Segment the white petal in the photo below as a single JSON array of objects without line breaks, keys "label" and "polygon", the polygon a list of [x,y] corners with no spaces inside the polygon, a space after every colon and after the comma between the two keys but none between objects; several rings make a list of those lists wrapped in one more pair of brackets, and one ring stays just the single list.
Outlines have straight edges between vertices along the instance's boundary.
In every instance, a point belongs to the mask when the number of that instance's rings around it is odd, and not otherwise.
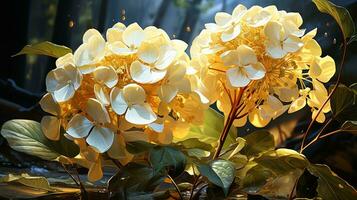
[{"label": "white petal", "polygon": [[153,83],[157,82],[161,80],[165,77],[166,73],[166,71],[164,70],[154,70],[149,67],[150,66],[145,65],[138,61],[135,61],[131,64],[130,69],[130,73],[134,81],[144,84]]},{"label": "white petal", "polygon": [[122,32],[124,31],[117,28],[109,28],[106,33],[106,36],[108,43],[113,43],[119,41],[123,40],[122,39]]},{"label": "white petal", "polygon": [[53,115],[59,115],[60,109],[59,105],[56,103],[51,94],[47,93],[41,98],[41,99],[39,103],[41,107],[44,111]]},{"label": "white petal", "polygon": [[279,41],[277,42],[269,41],[266,45],[266,50],[269,55],[273,58],[279,59],[277,58],[283,58],[286,54],[287,52],[284,51]]},{"label": "white petal", "polygon": [[89,135],[86,140],[88,144],[97,149],[100,153],[104,153],[105,152],[110,148],[113,143],[114,139],[114,135],[113,131],[107,128],[96,126],[95,126]]},{"label": "white petal", "polygon": [[81,138],[86,137],[89,133],[93,126],[92,122],[90,121],[84,116],[80,114],[75,114],[77,115],[74,115],[70,121],[69,121],[67,130],[66,131],[68,134],[74,138]]},{"label": "white petal", "polygon": [[126,46],[123,42],[119,41],[118,41],[116,42],[115,42],[111,44],[109,44],[108,48],[110,49],[112,53],[119,55],[123,55],[124,56],[133,54],[137,51],[135,49],[131,49]]},{"label": "white petal", "polygon": [[129,105],[134,104],[140,104],[144,103],[145,99],[146,99],[146,95],[145,91],[140,85],[133,83],[132,83],[125,86],[124,85],[123,91],[123,95],[125,100]]},{"label": "white petal", "polygon": [[284,39],[283,46],[284,51],[291,52],[295,52],[299,50],[303,45],[303,44],[300,38],[291,36],[292,37],[288,37],[285,41]]},{"label": "white petal", "polygon": [[163,86],[159,87],[158,91],[158,95],[160,98],[162,100],[167,103],[171,102],[173,98],[177,95],[178,90],[176,86],[170,85],[161,85]]},{"label": "white petal", "polygon": [[166,69],[173,61],[175,58],[177,54],[177,50],[172,47],[168,46],[164,46],[160,48],[160,54],[158,59],[156,63],[155,64],[155,68],[159,69],[160,70]]},{"label": "white petal", "polygon": [[124,31],[122,35],[124,43],[128,46],[131,47],[129,46],[139,47],[141,43],[144,39],[144,30],[136,23],[132,23],[134,24],[130,24]]},{"label": "white petal", "polygon": [[247,9],[244,5],[240,4],[236,6],[232,12],[232,17],[236,20],[240,19],[240,17],[246,13]]},{"label": "white petal", "polygon": [[82,43],[84,44],[80,45],[74,53],[74,58],[75,64],[77,67],[87,65],[92,63],[93,59],[93,58],[88,49],[88,44],[86,43]]},{"label": "white petal", "polygon": [[90,38],[94,36],[99,36],[97,37],[101,36],[100,32],[95,29],[89,29],[84,33],[83,38],[83,43],[85,43],[89,42]]},{"label": "white petal", "polygon": [[103,105],[107,106],[110,105],[110,101],[108,92],[107,92],[106,88],[105,88],[98,84],[95,84],[94,87],[94,93],[96,97],[96,99],[100,101]]},{"label": "white petal", "polygon": [[249,79],[253,80],[257,80],[262,79],[265,75],[265,71],[266,73],[264,66],[259,62],[257,63],[252,65],[248,65],[244,67],[244,68]]},{"label": "white petal", "polygon": [[99,83],[101,84],[105,84],[106,86],[110,88],[114,87],[117,83],[118,81],[118,77],[116,72],[114,68],[110,66],[98,66],[93,73],[94,80]]},{"label": "white petal", "polygon": [[46,88],[48,92],[53,92],[60,89],[67,85],[68,83],[69,78],[64,68],[57,68],[52,70],[47,74],[46,79]]},{"label": "white petal", "polygon": [[257,58],[255,54],[254,50],[246,45],[241,45],[237,48],[237,52],[239,57],[239,62],[241,66],[252,64],[258,63],[257,62]]},{"label": "white petal", "polygon": [[48,139],[53,140],[59,140],[60,138],[60,121],[57,117],[51,116],[44,116],[41,121],[41,127],[44,134]]},{"label": "white petal", "polygon": [[87,102],[87,113],[92,117],[95,122],[102,123],[108,123],[110,122],[110,118],[108,113],[105,107],[97,100],[93,98],[89,98]]},{"label": "white petal", "polygon": [[226,73],[230,83],[233,87],[243,87],[247,86],[250,82],[250,79],[243,73],[239,67],[235,67],[235,68],[228,69]]},{"label": "white petal", "polygon": [[231,51],[227,51],[221,54],[221,56],[220,56],[225,66],[238,65],[239,63],[239,52],[236,50],[229,50]]},{"label": "white petal", "polygon": [[65,65],[70,65],[74,66],[75,65],[74,62],[73,54],[71,53],[69,53],[57,59],[55,63],[57,68],[67,66]]},{"label": "white petal", "polygon": [[67,85],[60,89],[53,92],[52,94],[54,99],[58,102],[64,102],[70,99],[74,96],[75,92],[75,90],[72,84],[67,84]]},{"label": "white petal", "polygon": [[159,49],[156,45],[155,43],[145,42],[139,48],[137,53],[140,60],[146,63],[151,64],[157,61],[159,57]]},{"label": "white petal", "polygon": [[220,12],[216,13],[215,17],[215,21],[217,25],[221,26],[225,26],[228,22],[229,23],[232,17],[227,13],[223,12]]},{"label": "white petal", "polygon": [[223,32],[222,32],[221,36],[221,40],[224,42],[226,42],[230,41],[234,39],[240,34],[241,30],[241,26],[240,25],[236,25],[234,26]]},{"label": "white petal", "polygon": [[134,124],[141,125],[149,124],[155,121],[157,118],[156,114],[153,112],[150,106],[151,105],[144,103],[146,104],[138,105],[134,105],[128,108],[127,113],[126,111],[125,119],[129,122]]},{"label": "white petal", "polygon": [[148,125],[150,128],[156,132],[160,133],[163,132],[164,128],[164,124],[162,123],[154,123],[156,122],[152,123]]},{"label": "white petal", "polygon": [[272,41],[282,41],[282,31],[283,27],[281,23],[275,21],[271,21],[267,23],[264,29],[264,32],[268,39]]},{"label": "white petal", "polygon": [[115,112],[119,115],[120,115],[124,114],[128,107],[128,106],[124,98],[122,90],[119,90],[121,89],[114,87],[116,88],[113,88],[110,94],[111,105],[114,111]]}]

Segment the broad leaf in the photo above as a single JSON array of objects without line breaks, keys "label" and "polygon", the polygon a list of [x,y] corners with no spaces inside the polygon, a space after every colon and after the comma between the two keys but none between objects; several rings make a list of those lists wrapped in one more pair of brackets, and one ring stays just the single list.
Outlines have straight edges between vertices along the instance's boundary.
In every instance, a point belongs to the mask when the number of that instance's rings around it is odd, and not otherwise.
[{"label": "broad leaf", "polygon": [[184,170],[186,165],[187,160],[185,155],[180,151],[177,149],[173,147],[167,146],[157,146],[151,150],[149,156],[149,160],[155,170],[156,171],[160,171],[164,169],[165,169],[173,176],[177,176],[181,174]]},{"label": "broad leaf", "polygon": [[230,159],[238,153],[243,149],[246,143],[246,140],[243,138],[239,137],[235,140],[237,141],[235,145],[235,147],[231,153],[230,154],[228,158],[229,159]]},{"label": "broad leaf", "polygon": [[327,0],[312,0],[320,11],[324,13],[326,13],[330,15],[335,19],[342,31],[343,35],[345,39],[354,37],[355,32],[355,26],[352,18],[350,14],[346,8],[339,6],[336,5]]},{"label": "broad leaf", "polygon": [[227,195],[230,187],[235,177],[235,168],[233,163],[229,161],[223,160],[214,160],[208,164],[204,164],[198,165],[198,169],[201,175],[205,177],[212,183],[222,188],[225,194],[226,195]]},{"label": "broad leaf", "polygon": [[[216,146],[220,135],[223,129],[224,123],[224,119],[223,115],[222,115],[213,109],[211,108],[210,108],[205,111],[204,122],[202,125],[192,125],[186,136],[183,138],[179,138],[179,142],[180,141],[191,138],[196,138],[205,143],[209,144],[213,146]],[[236,139],[237,133],[236,128],[232,127],[231,128],[225,142],[224,147],[228,147],[231,144],[235,142],[235,137]]]},{"label": "broad leaf", "polygon": [[59,141],[52,141],[46,138],[42,132],[40,123],[30,120],[10,120],[3,124],[1,131],[1,135],[7,140],[11,148],[18,151],[31,155],[39,157],[46,160],[54,160],[60,156],[75,157],[79,152],[79,147],[73,142],[69,140],[62,135]]},{"label": "broad leaf", "polygon": [[357,121],[347,121],[343,123],[340,129],[344,131],[352,133],[357,134]]},{"label": "broad leaf", "polygon": [[71,49],[67,47],[62,45],[58,45],[51,42],[46,41],[44,42],[43,42],[31,45],[27,45],[18,53],[13,56],[16,56],[26,54],[30,54],[43,55],[50,56],[56,58],[58,58],[72,52],[72,50]]},{"label": "broad leaf", "polygon": [[150,150],[155,147],[155,145],[144,141],[136,141],[132,142],[128,142],[126,145],[126,148],[128,152],[133,154],[137,154],[149,151]]},{"label": "broad leaf", "polygon": [[[357,111],[357,107],[354,103],[355,94],[352,90],[344,85],[340,84],[337,88],[333,95],[331,97],[331,107],[334,117],[341,120],[352,120],[357,118],[357,114],[353,111]],[[330,91],[331,89],[333,86],[331,86]]]},{"label": "broad leaf", "polygon": [[30,187],[38,189],[50,191],[54,191],[54,190],[50,185],[48,181],[45,177],[33,176],[29,176],[31,175],[25,173],[23,174],[17,175],[9,174],[5,176],[0,178],[0,183],[5,183],[16,182],[24,185]]},{"label": "broad leaf", "polygon": [[338,200],[357,199],[357,191],[350,185],[345,181],[336,175],[328,166],[319,164],[312,164],[308,166],[308,168],[309,172],[313,175],[317,177],[318,177],[318,183],[317,190],[318,196],[322,198],[323,199],[334,200]]},{"label": "broad leaf", "polygon": [[108,190],[113,193],[115,197],[119,197],[116,199],[125,199],[126,194],[135,192],[137,194],[142,192],[144,193],[148,192],[152,192],[159,184],[163,182],[164,178],[163,174],[154,172],[155,170],[147,166],[135,163],[130,163],[125,166],[115,175],[109,180],[108,186]]},{"label": "broad leaf", "polygon": [[245,136],[244,138],[246,141],[245,145],[241,151],[241,153],[249,157],[256,156],[260,155],[260,154],[270,150],[273,150],[275,147],[273,134],[272,136],[268,131],[262,130],[258,130]]},{"label": "broad leaf", "polygon": [[212,150],[212,146],[210,144],[204,143],[199,140],[196,138],[190,138],[183,141],[179,141],[181,142],[175,143],[178,145],[183,147],[181,148],[187,149],[191,149],[196,148],[201,149],[206,151],[210,151]]},{"label": "broad leaf", "polygon": [[317,196],[316,187],[317,189],[317,177],[314,176],[309,173],[308,170],[305,170],[303,174],[300,177],[297,183],[296,188],[296,197],[301,198],[303,197],[308,198],[313,198]]}]

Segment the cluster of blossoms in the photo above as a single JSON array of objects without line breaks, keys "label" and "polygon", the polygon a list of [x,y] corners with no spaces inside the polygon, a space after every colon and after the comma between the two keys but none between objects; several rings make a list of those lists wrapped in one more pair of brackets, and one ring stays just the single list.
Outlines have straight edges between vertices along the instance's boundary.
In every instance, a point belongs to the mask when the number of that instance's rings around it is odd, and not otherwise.
[{"label": "cluster of blossoms", "polygon": [[[271,121],[285,112],[292,113],[302,109],[307,104],[311,107],[313,119],[317,114],[319,109],[328,97],[328,93],[323,83],[329,82],[335,72],[335,62],[330,56],[321,57],[321,48],[314,38],[317,32],[316,28],[305,34],[305,29],[299,29],[303,22],[299,13],[280,11],[274,6],[263,7],[255,6],[248,9],[242,5],[238,5],[231,14],[220,12],[215,15],[215,23],[206,24],[204,29],[195,39],[190,50],[192,58],[191,67],[196,70],[195,79],[195,84],[192,89],[204,95],[207,102],[212,103],[217,101],[217,106],[236,127],[244,126],[249,118],[250,123],[257,127],[264,127]],[[325,114],[331,110],[329,101],[317,117],[317,121],[322,123],[325,119]]]},{"label": "cluster of blossoms", "polygon": [[49,139],[58,140],[61,136],[60,132],[61,126],[66,132],[65,136],[79,145],[81,152],[79,156],[86,160],[89,170],[89,180],[98,180],[102,175],[101,167],[105,157],[117,159],[124,165],[134,158],[125,148],[127,142],[140,140],[157,143],[170,143],[176,132],[183,135],[182,124],[200,124],[203,120],[203,112],[207,105],[201,103],[200,93],[194,92],[191,86],[195,80],[189,66],[190,60],[185,52],[187,44],[179,40],[171,40],[163,30],[151,26],[143,29],[136,22],[127,27],[123,24],[118,23],[106,31],[106,41],[96,29],[87,30],[83,37],[83,42],[73,54],[68,54],[57,59],[56,68],[49,72],[46,78],[46,85],[48,93],[41,99],[40,104],[43,110],[51,114],[44,117],[41,122],[43,132]]}]

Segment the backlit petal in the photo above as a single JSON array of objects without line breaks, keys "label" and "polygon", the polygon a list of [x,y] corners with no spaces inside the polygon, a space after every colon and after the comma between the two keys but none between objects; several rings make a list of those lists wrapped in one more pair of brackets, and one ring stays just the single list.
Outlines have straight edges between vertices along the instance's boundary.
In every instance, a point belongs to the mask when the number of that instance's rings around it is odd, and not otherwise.
[{"label": "backlit petal", "polygon": [[110,99],[112,108],[114,111],[115,112],[120,115],[124,114],[128,107],[128,106],[124,98],[123,93],[121,89],[114,87],[116,88],[113,88],[110,94]]},{"label": "backlit petal", "polygon": [[53,92],[52,94],[54,99],[58,102],[64,102],[70,99],[74,96],[75,92],[75,90],[72,84],[67,84],[62,88]]},{"label": "backlit petal", "polygon": [[248,85],[251,80],[243,73],[239,67],[235,67],[235,68],[228,69],[226,73],[230,83],[233,87],[244,87]]},{"label": "backlit petal", "polygon": [[41,98],[41,99],[39,103],[41,107],[44,111],[53,115],[58,115],[60,111],[60,108],[58,104],[56,103],[51,94],[47,93]]},{"label": "backlit petal", "polygon": [[145,103],[145,104],[138,105],[134,105],[128,108],[127,113],[126,111],[125,119],[129,122],[134,124],[141,125],[149,124],[153,122],[157,119],[157,117],[150,107],[150,105]]},{"label": "backlit petal", "polygon": [[118,77],[116,72],[114,68],[110,66],[98,66],[93,73],[94,80],[99,83],[101,84],[105,84],[106,86],[110,88],[114,87],[117,83],[118,81]]},{"label": "backlit petal", "polygon": [[132,83],[125,86],[124,85],[123,91],[123,95],[125,100],[129,105],[134,104],[140,104],[144,103],[145,99],[146,99],[146,95],[145,91],[140,85],[133,83]]},{"label": "backlit petal", "polygon": [[99,180],[103,177],[103,173],[102,169],[101,162],[99,159],[97,162],[92,163],[89,169],[88,174],[88,180],[92,182],[98,181]]},{"label": "backlit petal", "polygon": [[113,144],[114,138],[114,134],[112,130],[104,127],[95,126],[89,135],[86,140],[88,144],[92,146],[93,147],[95,147],[98,152],[103,153],[107,151],[111,146]]},{"label": "backlit petal", "polygon": [[178,89],[176,86],[170,85],[161,85],[163,86],[159,87],[158,92],[157,91],[159,98],[160,96],[160,99],[167,103],[171,102],[173,98],[177,95]]},{"label": "backlit petal", "polygon": [[90,121],[84,116],[80,114],[75,114],[77,115],[74,115],[70,121],[69,121],[67,130],[66,131],[69,135],[75,138],[81,138],[86,137],[89,133],[93,126],[92,122]]},{"label": "backlit petal", "polygon": [[110,118],[108,113],[105,107],[97,100],[93,98],[89,98],[87,102],[87,113],[92,117],[95,122],[102,123],[108,123],[110,122]]},{"label": "backlit petal", "polygon": [[258,63],[257,62],[257,58],[255,54],[254,50],[246,45],[241,45],[237,48],[237,52],[239,57],[239,62],[241,66],[252,64]]},{"label": "backlit petal", "polygon": [[265,71],[266,73],[264,66],[259,62],[257,63],[252,65],[248,65],[244,67],[246,73],[249,79],[253,80],[257,80],[262,79],[265,75]]},{"label": "backlit petal", "polygon": [[108,106],[110,103],[109,95],[107,89],[98,84],[95,84],[94,87],[94,93],[96,97],[96,99],[100,101],[104,106]]},{"label": "backlit petal", "polygon": [[48,139],[53,140],[59,140],[60,138],[60,121],[57,117],[51,116],[44,116],[41,121],[41,127],[44,134]]},{"label": "backlit petal", "polygon": [[130,47],[130,46],[139,47],[141,43],[144,39],[144,30],[136,23],[132,23],[134,24],[130,24],[125,30],[122,35],[123,40],[126,45]]},{"label": "backlit petal", "polygon": [[137,53],[140,60],[146,63],[151,64],[157,61],[159,57],[159,50],[158,46],[154,43],[148,42],[144,42],[139,48]]}]

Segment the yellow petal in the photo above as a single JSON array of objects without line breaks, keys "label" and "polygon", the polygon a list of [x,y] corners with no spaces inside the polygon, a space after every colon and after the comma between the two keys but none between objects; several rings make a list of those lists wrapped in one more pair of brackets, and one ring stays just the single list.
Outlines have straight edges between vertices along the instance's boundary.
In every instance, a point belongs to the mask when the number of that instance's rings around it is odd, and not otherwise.
[{"label": "yellow petal", "polygon": [[101,162],[99,159],[98,162],[96,162],[92,163],[89,169],[88,174],[88,179],[90,182],[94,182],[99,180],[103,177],[103,173],[102,169]]},{"label": "yellow petal", "polygon": [[41,98],[41,99],[39,103],[41,107],[44,111],[56,116],[59,115],[60,111],[60,108],[58,104],[54,100],[51,94],[47,93]]},{"label": "yellow petal", "polygon": [[93,98],[89,98],[87,102],[87,113],[92,117],[95,122],[102,123],[108,123],[110,122],[110,118],[108,113],[105,107],[97,100]]},{"label": "yellow petal", "polygon": [[57,117],[51,116],[44,116],[41,121],[41,127],[44,134],[48,139],[53,140],[59,140],[60,138],[60,121]]}]

